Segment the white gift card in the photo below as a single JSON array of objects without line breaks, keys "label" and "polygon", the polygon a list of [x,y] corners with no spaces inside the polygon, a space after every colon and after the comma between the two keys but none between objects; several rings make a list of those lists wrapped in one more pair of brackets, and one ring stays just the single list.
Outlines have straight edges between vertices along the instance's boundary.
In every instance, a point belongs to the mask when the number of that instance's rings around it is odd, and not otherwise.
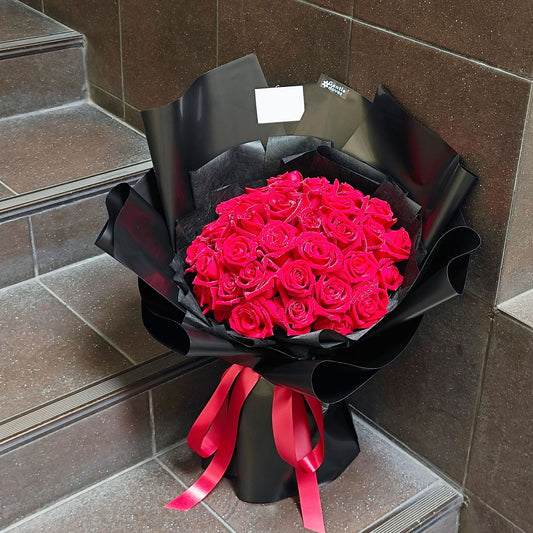
[{"label": "white gift card", "polygon": [[268,123],[287,122],[297,121],[301,119],[305,109],[304,101],[303,86],[297,86],[280,87],[255,89],[257,115],[258,124]]}]

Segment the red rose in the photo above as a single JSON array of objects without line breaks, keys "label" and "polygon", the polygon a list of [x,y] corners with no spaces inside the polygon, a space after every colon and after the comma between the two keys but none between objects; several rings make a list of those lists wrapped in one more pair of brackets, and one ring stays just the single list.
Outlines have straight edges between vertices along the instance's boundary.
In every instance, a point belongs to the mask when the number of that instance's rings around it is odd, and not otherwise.
[{"label": "red rose", "polygon": [[322,194],[323,205],[326,206],[332,210],[343,214],[351,218],[360,212],[361,199],[355,195],[340,195],[335,192]]},{"label": "red rose", "polygon": [[384,240],[385,229],[381,223],[375,221],[371,218],[368,218],[363,222],[362,227],[366,242],[366,251],[377,250],[382,247]]},{"label": "red rose", "polygon": [[353,188],[350,184],[344,182],[339,184],[336,179],[335,181],[338,184],[336,188],[336,194],[339,196],[346,196],[350,197],[360,210],[368,203],[369,197],[358,190]]},{"label": "red rose", "polygon": [[384,289],[390,290],[394,290],[398,289],[403,281],[403,276],[400,274],[398,269],[391,260],[387,259],[382,259],[379,263],[378,279],[380,284]]},{"label": "red rose", "polygon": [[203,229],[200,238],[204,238],[205,242],[209,242],[213,246],[218,242],[229,234],[231,230],[230,222],[227,216],[223,215],[217,219],[207,224]]},{"label": "red rose", "polygon": [[298,221],[303,231],[319,231],[322,225],[321,213],[315,209],[311,207],[304,207],[298,214]]},{"label": "red rose", "polygon": [[249,262],[257,257],[257,246],[256,242],[242,235],[234,235],[236,234],[230,236],[224,241],[219,259],[229,266],[239,267]]},{"label": "red rose", "polygon": [[389,258],[395,261],[395,262],[407,259],[409,258],[411,246],[411,241],[408,232],[403,228],[396,230],[390,230],[384,233],[383,240],[383,245],[376,252],[377,259]]},{"label": "red rose", "polygon": [[284,222],[271,220],[266,223],[258,238],[259,244],[265,253],[267,255],[278,264],[285,262],[288,253],[295,245],[296,236],[298,232],[294,226]]},{"label": "red rose", "polygon": [[294,191],[279,190],[273,189],[262,195],[261,201],[264,205],[265,212],[266,212],[269,219],[290,222],[292,218],[296,216],[301,208],[302,202],[302,194]]},{"label": "red rose", "polygon": [[325,232],[328,237],[335,240],[340,248],[344,248],[351,245],[357,247],[362,241],[361,228],[343,214],[333,210],[329,210],[324,213],[323,223]]},{"label": "red rose", "polygon": [[312,297],[308,297],[306,298],[291,298],[284,303],[283,312],[282,324],[288,335],[298,335],[308,333],[311,331],[311,326],[316,318],[316,303]]},{"label": "red rose", "polygon": [[184,272],[197,272],[197,279],[207,282],[212,282],[218,280],[223,271],[219,259],[219,255],[209,248],[207,247],[201,250],[197,255],[194,264]]},{"label": "red rose", "polygon": [[302,232],[297,239],[297,249],[300,257],[308,263],[315,274],[321,274],[327,271],[334,271],[342,265],[342,252],[336,245],[329,241],[323,234],[315,232]]},{"label": "red rose", "polygon": [[248,301],[238,306],[233,309],[229,318],[229,325],[236,332],[248,337],[255,338],[264,338],[273,335],[273,325],[272,316],[273,308],[272,301],[269,305],[269,300],[260,297]]},{"label": "red rose", "polygon": [[185,261],[190,265],[194,265],[197,260],[198,256],[204,249],[208,248],[203,235],[195,238],[192,242],[187,249],[186,253],[186,257]]},{"label": "red rose", "polygon": [[372,252],[353,251],[349,251],[344,257],[342,269],[342,274],[352,283],[357,283],[362,281],[375,279],[379,268],[379,265]]},{"label": "red rose", "polygon": [[307,178],[303,181],[303,190],[304,194],[308,194],[321,196],[325,193],[332,192],[334,186],[327,178],[323,177],[313,177]]},{"label": "red rose", "polygon": [[334,276],[326,274],[320,277],[315,284],[315,297],[318,303],[326,310],[330,312],[343,313],[347,310],[350,305],[352,295],[351,286],[340,279]]},{"label": "red rose", "polygon": [[381,317],[385,315],[387,311],[388,297],[387,291],[369,282],[364,282],[357,285],[353,288],[353,297],[350,310],[350,314],[353,319],[355,327],[359,329],[368,328],[377,322]]},{"label": "red rose", "polygon": [[398,220],[393,217],[393,213],[389,203],[376,197],[372,197],[369,201],[364,211],[372,219],[382,225],[386,229],[390,228]]},{"label": "red rose", "polygon": [[213,309],[212,304],[213,303],[211,287],[203,285],[197,284],[193,284],[193,292],[200,306],[203,310],[204,314]]},{"label": "red rose", "polygon": [[268,184],[270,189],[285,189],[283,190],[299,189],[302,183],[303,178],[300,172],[296,171],[292,171],[267,179]]},{"label": "red rose", "polygon": [[347,335],[353,333],[355,328],[353,320],[349,314],[344,313],[340,314],[332,313],[326,316],[319,316],[315,322],[313,328],[315,330],[330,329],[342,334]]},{"label": "red rose", "polygon": [[235,206],[234,211],[229,215],[232,225],[238,233],[242,234],[251,238],[255,238],[262,230],[268,218],[263,205],[259,204],[249,204],[245,202],[241,202]]},{"label": "red rose", "polygon": [[248,299],[261,294],[267,298],[274,296],[274,278],[275,272],[272,270],[267,270],[266,263],[255,260],[248,263],[241,268],[236,283],[243,290],[244,296]]},{"label": "red rose", "polygon": [[237,281],[237,277],[235,273],[231,272],[226,272],[220,276],[216,288],[216,292],[214,298],[214,305],[215,307],[224,305],[233,307],[243,301],[243,292]]},{"label": "red rose", "polygon": [[278,282],[278,288],[283,297],[285,292],[288,296],[304,297],[312,294],[315,282],[315,277],[308,262],[304,260],[294,260],[286,263],[279,269],[276,275]]}]

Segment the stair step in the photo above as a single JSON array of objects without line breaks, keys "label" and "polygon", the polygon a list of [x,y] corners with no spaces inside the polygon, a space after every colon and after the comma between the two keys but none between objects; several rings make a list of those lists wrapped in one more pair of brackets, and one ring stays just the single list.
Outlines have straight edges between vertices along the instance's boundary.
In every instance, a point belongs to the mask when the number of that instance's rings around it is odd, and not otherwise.
[{"label": "stair step", "polygon": [[81,36],[80,34],[58,22],[16,0],[0,0],[0,53],[4,50],[15,46],[19,43],[32,39],[36,39],[51,36],[62,36],[66,34]]},{"label": "stair step", "polygon": [[107,256],[99,256],[4,289],[0,291],[0,329],[2,333],[2,356],[0,360],[0,422],[122,370],[169,351],[154,341],[143,328],[140,313],[140,304],[135,275]]},{"label": "stair step", "polygon": [[[201,474],[199,459],[182,443],[174,447],[156,452],[153,456],[42,510],[6,528],[5,533],[69,532],[176,531],[185,532],[230,531],[234,533],[304,531],[297,503],[291,498],[270,504],[254,505],[237,500],[229,482],[225,478],[201,505],[185,513],[164,508],[165,504],[179,494]],[[402,533],[424,531],[435,533],[452,533],[457,531],[458,513],[462,498],[456,490],[406,453],[360,418],[355,418],[362,452],[344,473],[335,481],[320,489],[327,533],[345,532]]]},{"label": "stair step", "polygon": [[15,0],[0,0],[0,95],[0,118],[61,105],[87,97],[84,61],[84,40],[82,35]]},{"label": "stair step", "polygon": [[147,170],[150,166],[150,156],[146,141],[142,134],[113,118],[89,102],[81,102],[39,112],[18,115],[0,120],[0,183],[3,187],[3,198],[12,199],[11,203],[5,200],[0,205],[0,210],[5,211],[24,200],[22,195],[56,187],[65,183],[91,177],[102,181],[107,173],[142,163]]}]

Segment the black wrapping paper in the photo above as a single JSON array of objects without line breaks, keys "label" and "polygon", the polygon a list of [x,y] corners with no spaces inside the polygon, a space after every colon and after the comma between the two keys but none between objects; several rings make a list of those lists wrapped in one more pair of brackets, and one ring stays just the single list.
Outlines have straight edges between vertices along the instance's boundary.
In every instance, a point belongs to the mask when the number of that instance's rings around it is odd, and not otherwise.
[{"label": "black wrapping paper", "polygon": [[[334,480],[359,451],[353,425],[347,414],[340,415],[344,399],[403,351],[416,332],[425,311],[463,292],[470,254],[479,246],[479,235],[465,224],[458,210],[477,178],[462,166],[459,156],[440,138],[405,112],[383,86],[378,89],[374,102],[369,102],[351,90],[340,95],[335,82],[306,87],[306,111],[299,123],[257,125],[252,90],[267,86],[255,56],[248,56],[207,73],[194,83],[179,101],[142,114],[155,168],[132,188],[121,184],[109,193],[107,201],[109,219],[96,244],[139,275],[143,318],[146,328],[159,341],[179,353],[200,357],[213,356],[253,368],[267,381],[248,400],[241,422],[237,451],[229,474],[237,472],[238,497],[248,501],[272,501],[292,492],[291,469],[272,470],[259,494],[253,488],[255,479],[263,474],[263,459],[255,454],[249,426],[264,409],[266,390],[273,385],[288,386],[328,404],[340,402],[331,412],[339,416],[325,434],[333,453],[326,452],[321,482]],[[327,330],[293,338],[279,336],[261,341],[240,337],[201,314],[183,274],[182,256],[187,245],[215,215],[215,204],[245,192],[243,187],[262,185],[267,177],[294,168],[306,175],[322,175],[348,182],[368,194],[385,196],[416,244],[404,268],[404,283],[391,300],[390,312],[374,327],[346,336]],[[336,430],[347,438],[331,439]]]}]

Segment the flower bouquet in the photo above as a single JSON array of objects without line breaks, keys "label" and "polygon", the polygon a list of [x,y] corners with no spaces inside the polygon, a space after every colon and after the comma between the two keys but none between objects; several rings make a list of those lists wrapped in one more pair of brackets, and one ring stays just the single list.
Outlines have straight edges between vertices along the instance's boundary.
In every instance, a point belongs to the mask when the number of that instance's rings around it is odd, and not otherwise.
[{"label": "flower bouquet", "polygon": [[463,292],[470,253],[479,246],[479,236],[463,222],[459,209],[477,178],[461,165],[459,156],[439,137],[407,114],[382,86],[371,103],[341,83],[322,75],[318,83],[302,87],[306,110],[298,120],[259,123],[254,90],[268,88],[256,58],[252,54],[200,76],[179,101],[142,113],[154,166],[133,188],[121,183],[107,197],[109,218],[96,244],[138,274],[144,325],[155,338],[177,352],[195,356],[216,356],[231,364],[189,435],[188,444],[204,458],[205,474],[189,489],[168,506],[186,510],[203,499],[224,475],[234,479],[237,497],[249,502],[270,502],[298,493],[305,526],[316,531],[324,531],[318,485],[334,480],[360,452],[352,418],[344,399],[403,351],[415,333],[425,311]]}]

